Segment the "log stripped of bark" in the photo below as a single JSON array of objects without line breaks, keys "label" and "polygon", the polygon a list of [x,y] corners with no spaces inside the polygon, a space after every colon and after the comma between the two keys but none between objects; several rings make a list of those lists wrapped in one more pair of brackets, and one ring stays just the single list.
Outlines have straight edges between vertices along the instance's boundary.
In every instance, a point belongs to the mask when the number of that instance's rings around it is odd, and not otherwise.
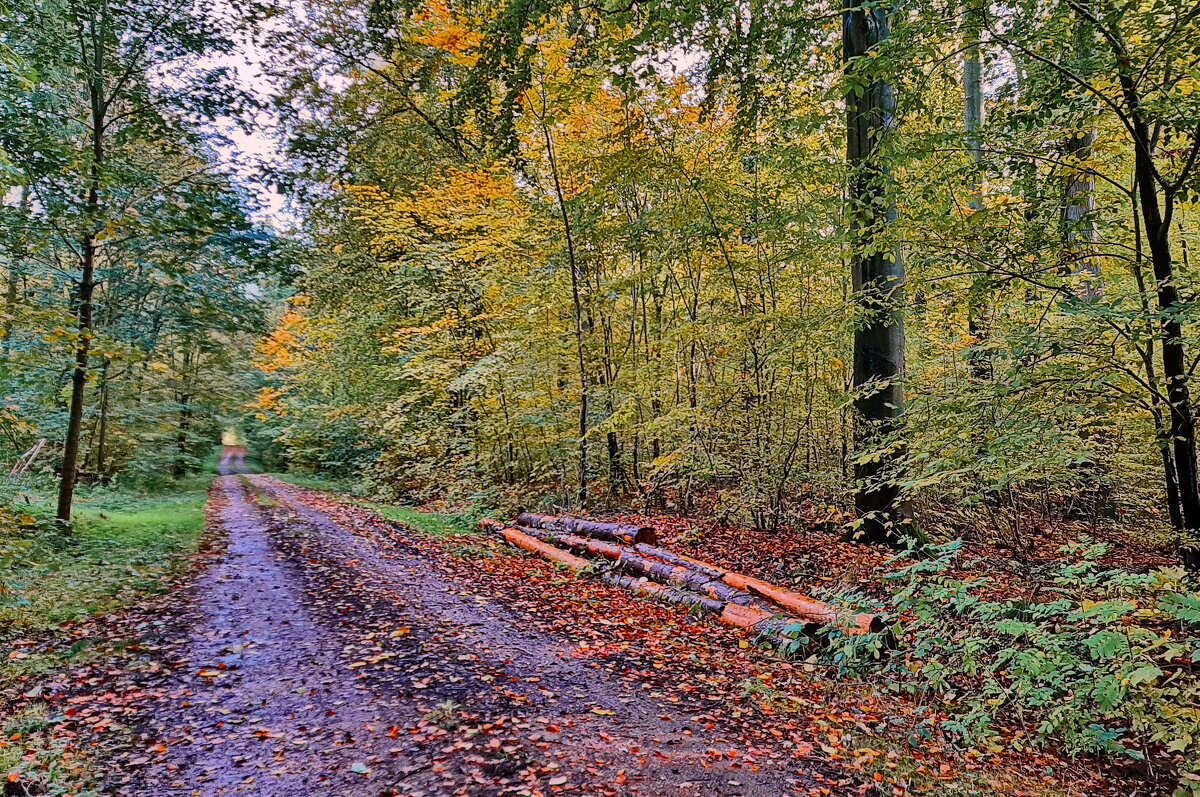
[{"label": "log stripped of bark", "polygon": [[528,513],[523,513],[517,518],[515,525],[569,533],[610,542],[623,542],[629,544],[645,543],[654,544],[658,541],[654,529],[630,524],[611,523],[591,521],[574,518]]}]

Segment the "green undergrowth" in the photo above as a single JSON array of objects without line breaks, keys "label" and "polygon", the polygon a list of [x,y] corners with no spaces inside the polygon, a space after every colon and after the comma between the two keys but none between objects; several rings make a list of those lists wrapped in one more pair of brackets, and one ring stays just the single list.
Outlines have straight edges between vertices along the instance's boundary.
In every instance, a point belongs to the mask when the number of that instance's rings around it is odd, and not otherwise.
[{"label": "green undergrowth", "polygon": [[[941,736],[966,750],[994,752],[1052,747],[1069,756],[1105,756],[1156,767],[1164,778],[1177,777],[1173,797],[1200,797],[1200,683],[1191,663],[1200,660],[1200,596],[1193,581],[1179,568],[1139,574],[1100,566],[1108,546],[1084,542],[1063,549],[1071,558],[1042,589],[1038,599],[994,599],[991,579],[965,577],[957,565],[959,543],[940,546],[926,559],[899,556],[889,577],[900,587],[889,606],[875,607],[899,629],[898,645],[889,645],[883,635],[847,636],[835,632],[814,663],[845,678],[880,685],[916,700],[921,707],[935,707],[912,733],[909,743],[918,748]],[[854,609],[870,608],[864,598]]]}]

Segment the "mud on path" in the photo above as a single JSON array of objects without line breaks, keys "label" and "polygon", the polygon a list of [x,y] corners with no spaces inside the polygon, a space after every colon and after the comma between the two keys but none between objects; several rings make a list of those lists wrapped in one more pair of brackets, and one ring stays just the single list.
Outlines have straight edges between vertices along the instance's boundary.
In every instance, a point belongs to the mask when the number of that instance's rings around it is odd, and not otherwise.
[{"label": "mud on path", "polygon": [[347,797],[386,795],[781,795],[807,792],[814,783],[791,768],[749,765],[712,753],[733,746],[712,723],[702,725],[649,697],[635,686],[575,656],[572,641],[540,632],[498,602],[483,579],[467,582],[433,566],[415,538],[384,546],[345,527],[304,499],[304,491],[268,477],[237,475],[241,452],[232,452],[212,490],[213,512],[229,539],[225,555],[190,589],[194,618],[178,648],[174,673],[160,691],[143,738],[158,740],[160,755],[141,769],[114,774],[109,787],[124,795],[337,795]]}]

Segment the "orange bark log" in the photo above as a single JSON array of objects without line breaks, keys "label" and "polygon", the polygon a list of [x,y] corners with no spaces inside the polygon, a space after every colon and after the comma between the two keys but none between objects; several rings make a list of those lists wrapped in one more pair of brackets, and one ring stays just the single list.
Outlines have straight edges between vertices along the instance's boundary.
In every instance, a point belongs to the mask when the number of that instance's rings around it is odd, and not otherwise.
[{"label": "orange bark log", "polygon": [[[784,628],[803,626],[803,621],[797,618],[775,615],[757,608],[699,596],[657,583],[614,574],[607,573],[599,575],[602,581],[673,603],[700,607],[715,615],[720,622],[738,628],[753,629],[777,642],[786,641],[787,637],[781,633]],[[588,561],[538,539],[516,528],[485,518],[481,523],[481,527],[499,534],[518,547],[561,563],[577,571],[589,565]]]},{"label": "orange bark log", "polygon": [[766,599],[788,610],[806,621],[829,625],[840,625],[846,628],[848,634],[855,635],[881,631],[884,627],[883,620],[876,615],[865,613],[850,615],[840,613],[825,603],[776,585],[705,562],[648,545],[637,545],[634,550],[682,565],[693,565],[704,574],[719,578],[726,584]]}]

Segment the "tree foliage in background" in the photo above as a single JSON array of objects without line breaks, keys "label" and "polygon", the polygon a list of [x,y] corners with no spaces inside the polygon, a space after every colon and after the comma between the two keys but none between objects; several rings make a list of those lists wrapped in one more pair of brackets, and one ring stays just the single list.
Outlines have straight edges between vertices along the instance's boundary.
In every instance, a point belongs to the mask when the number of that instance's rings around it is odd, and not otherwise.
[{"label": "tree foliage in background", "polygon": [[[291,132],[290,186],[305,205],[314,251],[297,315],[308,328],[286,369],[273,371],[261,408],[308,465],[361,474],[405,494],[526,494],[531,486],[561,504],[633,494],[653,507],[708,501],[715,513],[772,529],[802,513],[844,515],[850,492],[882,495],[880,510],[911,503],[920,524],[969,527],[1019,547],[1044,519],[1134,516],[1175,530],[1186,552],[1193,473],[1188,264],[1195,163],[1194,9],[1143,3],[1103,9],[1077,4],[965,8],[923,4],[870,11],[892,28],[844,57],[841,9],[770,3],[712,5],[660,2],[584,9],[525,3],[463,6],[429,3],[320,6],[288,31],[278,73],[290,82],[279,104]],[[895,119],[872,145],[867,167],[847,160],[845,105],[886,83],[895,94]],[[906,326],[908,352],[888,374],[851,373],[871,343],[870,324],[887,335]],[[871,301],[851,279],[851,261],[898,264],[905,297],[885,286]],[[875,395],[874,418],[901,408],[887,392],[904,386],[904,412],[867,435],[863,391]],[[876,170],[851,199],[846,192],[863,168]],[[853,221],[882,202],[882,223]],[[1170,224],[1154,228],[1154,199]],[[951,518],[922,510],[953,503]]]},{"label": "tree foliage in background", "polygon": [[230,85],[222,68],[205,68],[201,57],[230,48],[227,25],[216,8],[103,0],[67,0],[61,3],[14,3],[2,32],[6,61],[0,75],[9,90],[0,104],[0,151],[5,152],[2,265],[5,272],[3,331],[4,449],[10,462],[44,438],[50,443],[34,471],[53,467],[59,478],[58,518],[69,523],[74,489],[79,481],[107,482],[120,473],[150,481],[196,469],[200,454],[215,440],[214,424],[244,401],[227,376],[249,352],[247,335],[260,330],[262,300],[252,284],[260,278],[273,240],[250,223],[245,197],[215,165],[214,143],[200,132],[199,124],[220,114],[243,114],[248,100]]}]

